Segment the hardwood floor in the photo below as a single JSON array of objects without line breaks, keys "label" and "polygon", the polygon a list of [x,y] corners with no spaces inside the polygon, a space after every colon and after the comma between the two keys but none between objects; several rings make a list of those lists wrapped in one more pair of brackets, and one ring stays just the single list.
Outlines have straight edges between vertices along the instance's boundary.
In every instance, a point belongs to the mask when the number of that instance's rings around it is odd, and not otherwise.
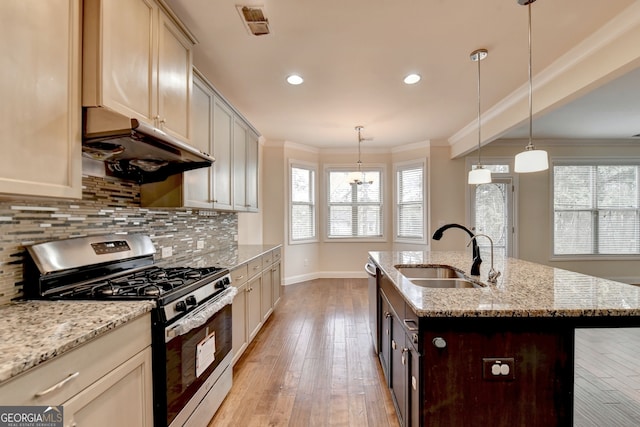
[{"label": "hardwood floor", "polygon": [[[327,426],[382,427],[398,425],[390,395],[384,384],[381,369],[371,344],[368,327],[367,279],[323,279],[284,287],[284,294],[276,310],[234,368],[234,386],[208,427],[229,426]],[[575,427],[640,426],[640,329],[586,329],[576,331],[576,348],[574,422]]]},{"label": "hardwood floor", "polygon": [[390,395],[384,384],[382,373],[371,343],[368,326],[368,303],[366,279],[332,279],[311,281],[284,287],[284,294],[274,313],[234,368],[233,388],[208,426],[357,426],[399,426]]}]

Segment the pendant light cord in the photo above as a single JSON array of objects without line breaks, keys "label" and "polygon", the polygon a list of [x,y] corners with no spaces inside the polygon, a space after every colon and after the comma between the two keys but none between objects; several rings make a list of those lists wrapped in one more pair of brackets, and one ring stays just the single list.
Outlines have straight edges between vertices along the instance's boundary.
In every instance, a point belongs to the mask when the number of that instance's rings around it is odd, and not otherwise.
[{"label": "pendant light cord", "polygon": [[527,5],[528,9],[528,66],[529,100],[529,141],[526,150],[530,150],[534,149],[532,141],[532,78],[532,44],[531,5],[532,1]]},{"label": "pendant light cord", "polygon": [[478,132],[478,167],[482,168],[481,159],[481,99],[480,101],[481,93],[481,69],[480,65],[482,52],[478,52],[477,65],[477,73],[478,77],[477,86],[477,110]]}]

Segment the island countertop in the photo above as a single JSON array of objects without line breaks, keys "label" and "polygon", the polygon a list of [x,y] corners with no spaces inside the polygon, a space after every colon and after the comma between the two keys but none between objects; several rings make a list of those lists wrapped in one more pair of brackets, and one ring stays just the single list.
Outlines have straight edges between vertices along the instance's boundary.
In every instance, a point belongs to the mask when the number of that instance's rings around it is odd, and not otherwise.
[{"label": "island countertop", "polygon": [[[373,251],[368,255],[396,287],[415,313],[421,317],[610,317],[640,316],[640,287],[542,265],[518,259],[497,257],[494,261],[495,268],[502,273],[495,284],[489,284],[486,280],[491,261],[487,259],[482,263],[480,276],[470,276],[471,254],[461,251]],[[464,272],[467,279],[484,286],[480,288],[444,289],[427,288],[414,285],[396,269],[396,265],[432,265],[453,267]]]}]

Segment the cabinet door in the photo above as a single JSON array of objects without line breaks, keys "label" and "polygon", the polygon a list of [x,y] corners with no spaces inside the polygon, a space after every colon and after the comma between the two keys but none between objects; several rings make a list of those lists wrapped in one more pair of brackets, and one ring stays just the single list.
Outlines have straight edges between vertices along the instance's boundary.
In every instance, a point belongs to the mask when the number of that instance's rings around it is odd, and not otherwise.
[{"label": "cabinet door", "polygon": [[[407,425],[414,427],[420,426],[421,422],[421,389],[420,387],[422,382],[420,373],[421,357],[416,348],[412,345],[408,345],[409,351],[408,357],[409,357],[408,398],[408,403],[409,409],[407,413],[408,419]],[[411,338],[407,337],[408,341]]]},{"label": "cabinet door", "polygon": [[159,14],[158,55],[158,126],[165,131],[187,142],[191,140],[189,117],[191,92],[192,88],[192,44],[170,18],[161,10]]},{"label": "cabinet door", "polygon": [[407,413],[407,392],[408,362],[409,356],[405,341],[405,334],[402,321],[394,315],[391,318],[392,328],[392,332],[390,364],[391,372],[390,390],[399,417],[400,425],[407,425],[406,415]]},{"label": "cabinet door", "polygon": [[213,155],[216,160],[212,166],[214,176],[213,187],[213,192],[214,208],[225,210],[233,210],[232,198],[233,192],[232,170],[233,152],[233,113],[231,109],[223,100],[216,96],[214,100],[213,112],[214,116],[213,121],[214,126],[213,141]]},{"label": "cabinet door", "polygon": [[245,202],[247,210],[253,212],[258,212],[258,189],[259,167],[259,143],[258,136],[252,130],[248,130],[246,136],[246,161],[245,188],[246,192],[245,197]]},{"label": "cabinet door", "polygon": [[247,305],[248,286],[246,282],[242,286],[238,287],[238,292],[234,298],[232,305],[232,337],[233,365],[239,359],[247,347],[248,343]]},{"label": "cabinet door", "polygon": [[391,329],[392,325],[392,316],[389,302],[382,292],[379,293],[381,311],[380,312],[379,324],[380,338],[380,351],[379,356],[387,384],[388,386],[390,383],[390,375],[391,373],[390,366],[392,331]]},{"label": "cabinet door", "polygon": [[83,106],[105,106],[129,117],[134,117],[155,126],[155,119],[157,107],[157,90],[154,86],[156,81],[157,45],[157,24],[159,9],[153,0],[84,0],[83,64]]},{"label": "cabinet door", "polygon": [[248,129],[243,122],[235,117],[233,131],[233,176],[234,180],[233,185],[233,202],[234,210],[239,211],[247,211],[246,196],[246,141]]},{"label": "cabinet door", "polygon": [[273,264],[271,268],[272,282],[273,291],[272,292],[272,297],[273,301],[272,305],[275,309],[276,304],[279,302],[281,294],[281,264],[282,263],[278,262]]},{"label": "cabinet door", "polygon": [[[192,138],[191,142],[193,146],[206,153],[211,152],[211,148],[213,133],[213,118],[214,98],[213,93],[208,87],[205,82],[196,76],[194,76],[193,84],[192,105],[191,111],[192,117]],[[212,169],[209,167],[184,172],[184,206],[189,207],[210,208],[214,206],[211,199],[212,174]]]},{"label": "cabinet door", "polygon": [[262,324],[261,301],[262,275],[258,275],[248,282],[248,289],[247,316],[249,335],[249,341],[251,341],[257,334]]},{"label": "cabinet door", "polygon": [[99,427],[124,426],[153,426],[152,405],[151,348],[147,348],[130,359],[63,404],[64,410],[64,425],[71,425]]},{"label": "cabinet door", "polygon": [[261,312],[263,321],[266,321],[272,312],[273,302],[272,295],[273,289],[271,267],[266,270],[262,272],[262,284],[261,288],[262,292],[261,299]]},{"label": "cabinet door", "polygon": [[71,198],[81,198],[80,81],[80,42],[81,2],[77,0],[54,0],[43,2],[36,0],[1,0],[0,5],[0,26],[3,36],[0,40],[0,132],[5,149],[0,159],[0,193]]}]

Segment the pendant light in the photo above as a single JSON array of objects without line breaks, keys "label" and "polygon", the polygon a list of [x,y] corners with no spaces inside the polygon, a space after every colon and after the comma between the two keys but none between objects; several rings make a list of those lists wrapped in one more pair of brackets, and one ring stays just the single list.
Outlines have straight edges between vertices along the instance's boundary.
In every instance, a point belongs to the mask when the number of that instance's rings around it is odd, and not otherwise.
[{"label": "pendant light", "polygon": [[361,132],[364,126],[356,126],[355,129],[357,131],[358,145],[358,151],[357,172],[350,173],[348,177],[350,184],[362,185],[363,184],[372,184],[373,180],[365,181],[365,175],[361,168],[362,163],[361,158],[361,145],[362,141],[369,138],[362,138]]},{"label": "pendant light", "polygon": [[548,159],[547,152],[543,150],[537,150],[532,143],[532,57],[531,17],[531,4],[536,0],[517,0],[520,5],[526,5],[528,8],[528,50],[529,58],[528,62],[529,96],[529,141],[524,151],[516,155],[514,168],[515,172],[524,173],[543,171],[548,169]]},{"label": "pendant light", "polygon": [[480,62],[488,56],[488,51],[485,49],[479,49],[472,52],[470,55],[470,60],[477,62],[477,78],[478,76],[477,86],[478,128],[478,164],[468,174],[468,183],[476,185],[480,184],[491,183],[491,172],[489,169],[485,169],[481,162],[481,157],[480,153],[481,149],[481,105],[480,101],[481,97],[481,92],[480,87],[481,82],[480,75]]}]

